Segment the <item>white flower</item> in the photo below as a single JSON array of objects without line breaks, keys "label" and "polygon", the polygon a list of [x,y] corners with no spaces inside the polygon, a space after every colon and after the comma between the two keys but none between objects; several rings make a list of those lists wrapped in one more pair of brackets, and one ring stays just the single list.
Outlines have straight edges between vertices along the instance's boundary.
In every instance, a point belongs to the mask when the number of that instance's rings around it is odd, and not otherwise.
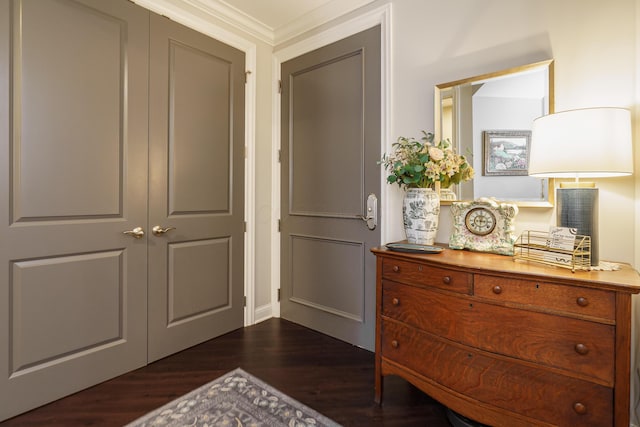
[{"label": "white flower", "polygon": [[439,161],[443,159],[444,157],[444,151],[434,146],[429,146],[428,151],[429,155],[433,161]]}]

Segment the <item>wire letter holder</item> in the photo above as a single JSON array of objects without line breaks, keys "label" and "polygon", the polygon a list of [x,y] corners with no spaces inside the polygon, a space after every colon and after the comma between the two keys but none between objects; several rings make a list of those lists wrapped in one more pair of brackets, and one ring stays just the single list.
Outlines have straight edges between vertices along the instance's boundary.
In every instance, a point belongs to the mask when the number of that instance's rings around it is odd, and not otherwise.
[{"label": "wire letter holder", "polygon": [[577,270],[591,270],[591,242],[589,236],[576,235],[570,239],[566,238],[555,239],[551,237],[550,233],[537,231],[528,230],[523,232],[514,245],[514,259],[521,259],[569,269],[573,272]]}]

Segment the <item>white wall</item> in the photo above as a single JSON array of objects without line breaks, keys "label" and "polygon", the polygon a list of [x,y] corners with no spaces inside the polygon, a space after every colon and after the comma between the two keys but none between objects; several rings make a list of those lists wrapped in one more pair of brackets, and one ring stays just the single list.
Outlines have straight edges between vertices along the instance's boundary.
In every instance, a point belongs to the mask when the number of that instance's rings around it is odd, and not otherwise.
[{"label": "white wall", "polygon": [[[640,22],[640,0],[635,0],[635,62],[634,60],[636,80],[633,92],[635,97],[635,109],[631,111],[635,118],[633,130],[634,140],[634,164],[635,176],[634,180],[635,184],[635,226],[633,234],[634,243],[634,247],[640,249],[640,234],[638,231],[640,228],[640,155],[638,141],[640,137]],[[640,326],[640,297],[634,296],[632,303],[632,313],[633,317],[632,328],[632,358],[631,375],[633,379],[637,378],[638,367],[640,363],[640,353],[638,350],[638,333]],[[640,386],[640,381],[636,380],[631,384],[632,410],[636,415],[632,419],[637,426],[639,424],[640,410],[639,406]],[[640,267],[640,250],[636,250],[634,258],[636,270]]]},{"label": "white wall", "polygon": [[[548,59],[555,58],[555,111],[586,107],[609,106],[630,108],[634,116],[634,133],[636,142],[640,134],[640,88],[638,84],[640,65],[640,0],[446,0],[378,0],[358,13],[391,2],[393,7],[392,32],[391,139],[399,135],[419,135],[421,129],[433,130],[433,87],[437,84]],[[596,180],[600,191],[600,259],[632,263],[637,269],[640,265],[640,237],[637,229],[640,224],[640,149],[634,152],[636,168],[635,177]],[[522,208],[516,220],[516,234],[528,229],[545,230],[555,223],[555,210],[550,208]],[[388,240],[402,239],[401,193],[395,186],[387,191],[388,197],[381,202],[390,228],[384,232]],[[632,378],[632,408],[639,393],[636,371],[638,322],[634,319]],[[452,227],[449,209],[445,207],[441,212],[441,223],[437,240],[447,243]],[[640,308],[638,298],[634,298],[634,315]],[[639,425],[637,417],[632,415],[633,424]]]},{"label": "white wall", "polygon": [[[550,58],[555,58],[555,110],[600,106],[634,107],[635,78],[635,0],[616,0],[606,3],[596,0],[564,0],[560,2],[551,0],[451,0],[444,2],[433,0],[393,0],[393,111],[403,112],[392,116],[392,135],[418,135],[421,129],[433,129],[433,85]],[[634,181],[632,177],[597,181],[600,192],[600,208],[601,258],[633,263],[635,259],[634,239],[620,237],[634,235]],[[553,209],[521,209],[516,222],[516,233],[529,229],[545,230],[556,220]],[[452,228],[448,209],[443,209],[438,240],[445,243]],[[397,228],[390,237],[402,238],[400,210],[389,209],[388,215],[396,216]],[[390,200],[389,207],[399,206],[399,200]]]},{"label": "white wall", "polygon": [[[420,129],[433,127],[432,85],[549,58],[555,58],[555,111],[596,106],[614,106],[631,108],[635,116],[636,142],[638,138],[638,123],[637,110],[640,99],[638,84],[637,52],[639,0],[615,0],[607,2],[596,0],[483,0],[450,0],[446,2],[417,0],[394,0],[394,81],[392,85],[394,100],[392,111],[403,111],[392,119],[392,134],[416,134]],[[600,251],[602,259],[626,262],[639,266],[638,245],[636,183],[638,178],[617,178],[597,181],[600,192]],[[555,211],[551,209],[525,209],[521,210],[516,222],[516,233],[529,229],[544,230],[555,221]],[[634,323],[632,377],[632,409],[638,397],[637,362],[637,319]],[[438,240],[447,241],[451,226],[447,211],[441,213],[442,222]],[[397,202],[392,200],[389,213],[397,217],[397,224],[401,223],[399,209],[392,209]],[[639,150],[635,148],[637,177],[640,173],[638,166]],[[633,413],[632,420],[638,426],[638,418]],[[399,227],[396,236],[402,236]],[[636,300],[635,309],[640,310]]]},{"label": "white wall", "polygon": [[[637,111],[640,100],[638,85],[638,22],[640,0],[614,0],[607,2],[596,0],[450,0],[446,2],[417,0],[394,0],[394,51],[393,111],[403,111],[392,118],[392,134],[417,134],[419,130],[433,127],[433,85],[549,58],[555,59],[555,111],[596,106],[615,106],[629,108],[635,113],[635,141],[639,136]],[[636,185],[640,171],[638,164],[639,150],[635,148],[636,178],[619,178],[596,181],[600,191],[600,253],[602,259],[626,262],[639,266],[636,198],[640,193]],[[516,233],[529,229],[545,230],[556,221],[553,209],[526,209],[521,209],[516,222]],[[635,407],[638,394],[637,360],[639,356],[637,347],[638,315],[634,321],[631,403]],[[438,240],[447,242],[451,224],[447,210],[443,209]],[[401,237],[399,204],[394,200],[387,206],[398,224],[395,236]],[[632,413],[633,424],[639,425],[638,418]],[[635,297],[635,313],[640,309]]]},{"label": "white wall", "polygon": [[[378,0],[370,5],[286,43],[291,44],[384,4],[391,3],[393,7],[392,33],[391,108],[390,135],[419,135],[421,129],[433,130],[433,87],[437,84],[552,58],[555,59],[555,111],[584,107],[609,106],[633,108],[636,140],[640,134],[640,89],[637,84],[640,65],[640,31],[637,24],[640,20],[640,0],[389,0]],[[255,185],[255,306],[265,308],[265,314],[271,301],[270,255],[276,208],[271,201],[271,180],[277,171],[273,171],[272,102],[275,85],[271,71],[272,47],[243,34],[256,44]],[[640,220],[640,150],[635,150],[637,175],[629,178],[618,178],[596,181],[600,191],[600,258],[640,265],[640,255],[636,249],[640,244],[637,228]],[[388,240],[402,239],[401,192],[394,187],[388,189],[386,199],[381,201],[389,228],[384,232]],[[522,208],[516,220],[516,234],[526,229],[545,230],[556,221],[554,209]],[[449,209],[442,209],[438,241],[447,242],[452,226]],[[135,0],[148,6],[180,1],[174,0]],[[241,31],[213,19],[212,24],[242,36]],[[638,384],[632,385],[632,406],[637,394]],[[636,334],[632,338],[635,349]]]}]

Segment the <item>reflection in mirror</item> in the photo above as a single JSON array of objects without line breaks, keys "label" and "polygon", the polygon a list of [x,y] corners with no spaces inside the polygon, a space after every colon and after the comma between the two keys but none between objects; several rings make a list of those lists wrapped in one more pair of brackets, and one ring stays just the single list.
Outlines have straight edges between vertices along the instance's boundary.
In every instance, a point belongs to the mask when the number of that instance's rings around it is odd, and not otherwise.
[{"label": "reflection in mirror", "polygon": [[[500,200],[516,202],[520,206],[533,206],[550,207],[553,202],[552,184],[549,180],[527,176],[528,148],[529,139],[525,136],[530,132],[534,118],[553,113],[553,60],[549,60],[447,83],[435,85],[435,138],[450,139],[459,152],[472,160],[475,171],[474,179],[466,182],[453,189],[456,198],[469,200],[481,197],[494,197]],[[444,197],[442,204],[448,204]]]}]

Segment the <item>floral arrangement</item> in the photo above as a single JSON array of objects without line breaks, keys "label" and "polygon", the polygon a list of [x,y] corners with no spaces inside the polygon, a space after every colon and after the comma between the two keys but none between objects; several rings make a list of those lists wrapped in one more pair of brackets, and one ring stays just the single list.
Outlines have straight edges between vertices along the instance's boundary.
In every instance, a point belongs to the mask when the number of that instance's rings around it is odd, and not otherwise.
[{"label": "floral arrangement", "polygon": [[408,188],[434,188],[436,181],[440,183],[441,188],[448,188],[452,185],[474,178],[474,170],[465,157],[456,153],[453,149],[449,140],[443,140],[439,142],[434,142],[434,134],[423,131],[423,136],[420,141],[413,138],[399,137],[397,142],[393,143],[394,152],[389,155],[385,154],[380,162],[390,173],[387,178],[387,182],[391,184],[396,183],[401,187]]}]

